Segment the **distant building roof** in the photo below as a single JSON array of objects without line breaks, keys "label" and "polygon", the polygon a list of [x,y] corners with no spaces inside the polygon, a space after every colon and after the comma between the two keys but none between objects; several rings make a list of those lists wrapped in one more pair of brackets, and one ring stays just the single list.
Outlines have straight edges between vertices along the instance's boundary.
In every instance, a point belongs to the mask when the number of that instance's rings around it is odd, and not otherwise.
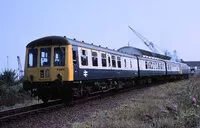
[{"label": "distant building roof", "polygon": [[188,66],[192,67],[196,67],[194,66],[200,67],[200,61],[184,61],[184,64],[185,62]]},{"label": "distant building roof", "polygon": [[169,60],[171,59],[171,57],[155,53],[150,52],[148,51],[133,47],[129,46],[124,46],[126,47],[119,48],[118,51],[127,53],[139,56],[145,56],[143,55],[148,56],[164,59],[167,60]]}]

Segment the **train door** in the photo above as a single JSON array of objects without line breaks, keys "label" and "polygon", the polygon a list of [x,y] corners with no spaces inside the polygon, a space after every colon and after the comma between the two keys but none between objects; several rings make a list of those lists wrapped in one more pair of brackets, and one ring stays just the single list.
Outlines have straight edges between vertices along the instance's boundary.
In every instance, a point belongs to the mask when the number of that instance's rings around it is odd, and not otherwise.
[{"label": "train door", "polygon": [[77,46],[73,46],[72,48],[73,52],[73,59],[74,73],[74,80],[78,80],[79,78],[79,74],[78,76],[79,72],[79,69],[78,64],[79,66],[78,62],[79,64],[78,57],[78,50]]}]

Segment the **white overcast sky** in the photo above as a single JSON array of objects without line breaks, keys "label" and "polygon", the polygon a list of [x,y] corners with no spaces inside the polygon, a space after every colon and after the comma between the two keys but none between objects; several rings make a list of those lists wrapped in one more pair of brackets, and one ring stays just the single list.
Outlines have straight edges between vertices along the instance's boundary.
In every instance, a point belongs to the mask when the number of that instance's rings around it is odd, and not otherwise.
[{"label": "white overcast sky", "polygon": [[21,57],[22,66],[24,66],[25,46],[31,41],[41,37],[53,35],[64,36],[71,38],[75,38],[78,40],[84,40],[85,42],[92,43],[113,49],[117,49],[126,45],[130,42],[130,45],[139,48],[148,50],[148,48],[132,33],[128,27],[129,25],[139,32],[149,40],[153,42],[163,50],[167,50],[172,51],[176,49],[179,57],[185,60],[195,61],[200,60],[200,45],[199,41],[200,27],[200,0],[146,0],[70,0],[10,0],[0,0],[0,34],[1,38],[0,43],[0,55],[1,59],[0,68],[1,70],[7,67],[7,55],[8,57],[8,67],[10,68],[17,69],[17,56]]}]

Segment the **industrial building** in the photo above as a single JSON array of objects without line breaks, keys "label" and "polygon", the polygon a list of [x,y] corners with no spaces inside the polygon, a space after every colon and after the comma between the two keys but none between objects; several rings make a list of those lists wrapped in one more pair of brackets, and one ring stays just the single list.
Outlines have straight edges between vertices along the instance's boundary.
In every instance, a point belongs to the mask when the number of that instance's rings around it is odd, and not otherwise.
[{"label": "industrial building", "polygon": [[170,60],[171,58],[171,57],[163,55],[156,53],[155,53],[148,51],[137,48],[130,46],[124,46],[126,47],[119,48],[118,51],[134,55],[139,56],[145,57],[158,58],[166,60]]},{"label": "industrial building", "polygon": [[184,61],[184,63],[186,63],[189,67],[190,65],[191,72],[192,74],[196,74],[200,75],[200,61]]}]

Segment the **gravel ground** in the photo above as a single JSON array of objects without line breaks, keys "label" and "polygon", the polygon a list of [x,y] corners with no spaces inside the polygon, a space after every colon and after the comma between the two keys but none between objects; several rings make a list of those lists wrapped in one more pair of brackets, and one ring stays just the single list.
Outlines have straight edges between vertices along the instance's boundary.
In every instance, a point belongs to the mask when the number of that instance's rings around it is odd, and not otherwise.
[{"label": "gravel ground", "polygon": [[97,112],[111,109],[116,108],[124,104],[129,101],[134,99],[140,96],[140,94],[145,93],[146,90],[147,92],[149,88],[145,88],[141,89],[137,89],[111,96],[106,97],[104,98],[86,102],[86,103],[79,104],[72,107],[67,107],[52,111],[48,113],[42,113],[35,115],[31,115],[26,118],[24,118],[4,123],[1,127],[6,128],[18,128],[16,127],[25,128],[29,127],[34,128],[65,128],[72,127],[73,122],[74,123],[78,123],[86,121],[90,119]]}]

